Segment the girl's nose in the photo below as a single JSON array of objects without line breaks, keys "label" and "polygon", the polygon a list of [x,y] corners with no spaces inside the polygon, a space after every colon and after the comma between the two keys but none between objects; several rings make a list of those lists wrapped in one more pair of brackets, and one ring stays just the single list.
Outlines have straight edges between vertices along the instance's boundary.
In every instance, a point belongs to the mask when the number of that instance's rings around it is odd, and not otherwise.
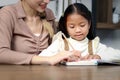
[{"label": "girl's nose", "polygon": [[76,31],[75,29],[76,32],[81,32],[81,28],[80,27],[76,27]]}]

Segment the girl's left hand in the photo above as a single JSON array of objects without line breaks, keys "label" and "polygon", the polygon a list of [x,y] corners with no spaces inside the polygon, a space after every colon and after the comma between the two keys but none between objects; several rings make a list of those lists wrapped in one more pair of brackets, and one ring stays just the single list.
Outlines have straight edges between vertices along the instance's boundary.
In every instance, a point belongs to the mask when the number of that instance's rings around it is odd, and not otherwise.
[{"label": "girl's left hand", "polygon": [[82,60],[86,60],[95,59],[100,59],[102,58],[98,55],[94,54],[95,55],[88,55],[82,58]]}]

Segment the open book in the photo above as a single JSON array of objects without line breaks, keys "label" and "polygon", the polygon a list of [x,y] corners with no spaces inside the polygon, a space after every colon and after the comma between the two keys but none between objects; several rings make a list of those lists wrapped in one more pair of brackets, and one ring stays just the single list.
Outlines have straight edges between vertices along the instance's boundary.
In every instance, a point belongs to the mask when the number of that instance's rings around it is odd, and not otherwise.
[{"label": "open book", "polygon": [[76,66],[79,65],[119,65],[120,67],[120,62],[108,61],[100,60],[95,59],[91,60],[83,60],[75,62],[63,62],[62,64],[69,66],[76,65]]}]

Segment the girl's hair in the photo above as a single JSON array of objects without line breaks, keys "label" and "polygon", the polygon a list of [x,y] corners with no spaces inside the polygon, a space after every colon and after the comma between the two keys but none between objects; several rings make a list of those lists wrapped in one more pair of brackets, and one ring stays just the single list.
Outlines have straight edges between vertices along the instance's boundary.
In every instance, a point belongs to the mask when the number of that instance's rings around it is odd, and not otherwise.
[{"label": "girl's hair", "polygon": [[65,9],[64,15],[62,15],[58,23],[58,30],[63,32],[64,33],[66,37],[70,37],[67,31],[66,25],[67,21],[67,17],[72,14],[75,13],[77,13],[84,17],[84,18],[88,20],[89,24],[91,24],[90,27],[89,32],[87,36],[88,39],[91,40],[95,38],[96,36],[95,27],[92,26],[92,17],[91,13],[86,6],[81,3],[75,3],[70,5],[69,5],[66,10]]},{"label": "girl's hair", "polygon": [[46,19],[46,15],[44,11],[43,13],[39,13],[40,15],[40,17],[42,21],[44,29],[47,30],[50,35],[50,38],[52,38],[54,34],[54,31],[52,26]]}]

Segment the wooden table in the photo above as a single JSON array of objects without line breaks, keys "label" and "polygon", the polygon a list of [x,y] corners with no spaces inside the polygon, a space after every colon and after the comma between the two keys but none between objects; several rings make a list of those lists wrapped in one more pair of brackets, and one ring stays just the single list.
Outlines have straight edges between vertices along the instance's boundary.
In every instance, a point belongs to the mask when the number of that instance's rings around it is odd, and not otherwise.
[{"label": "wooden table", "polygon": [[0,80],[120,80],[120,66],[56,66],[40,65],[0,65]]}]

